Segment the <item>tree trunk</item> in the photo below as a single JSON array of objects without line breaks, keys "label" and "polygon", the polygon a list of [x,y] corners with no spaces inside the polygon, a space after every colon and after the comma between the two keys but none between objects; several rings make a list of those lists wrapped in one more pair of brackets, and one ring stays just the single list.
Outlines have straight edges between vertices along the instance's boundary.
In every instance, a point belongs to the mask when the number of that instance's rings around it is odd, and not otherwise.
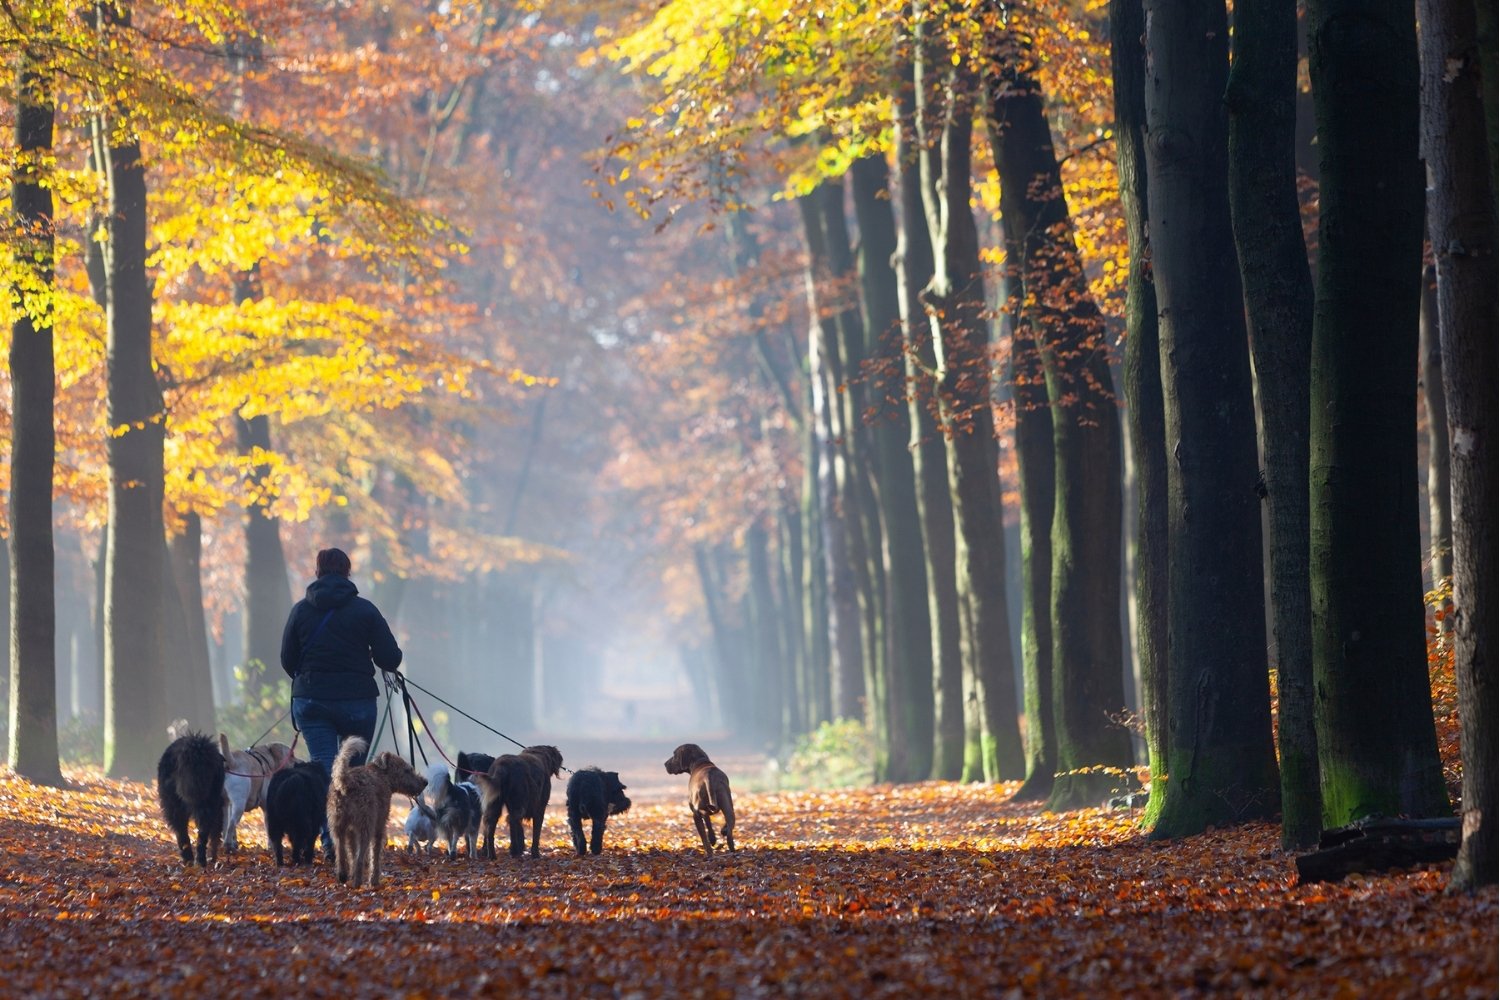
[{"label": "tree trunk", "polygon": [[1144,46],[1145,20],[1141,4],[1130,0],[1110,0],[1110,26],[1116,124],[1117,168],[1129,249],[1129,271],[1126,284],[1124,381],[1136,486],[1135,551],[1136,649],[1141,679],[1141,702],[1152,787],[1143,824],[1150,829],[1159,815],[1166,789],[1165,739],[1167,719],[1166,663],[1167,645],[1167,479],[1165,414],[1161,378],[1156,292],[1147,226],[1148,212]]},{"label": "tree trunk", "polygon": [[758,519],[744,533],[749,585],[747,589],[750,635],[750,675],[758,680],[749,690],[750,700],[742,707],[751,712],[758,737],[784,747],[794,734],[782,729],[782,710],[781,659],[777,655],[776,608],[772,589],[768,531]]},{"label": "tree trunk", "polygon": [[[1052,413],[1047,400],[1046,378],[1034,332],[1022,315],[1022,282],[1014,280],[1008,307],[1014,315],[1011,359],[1015,417],[1015,446],[1019,478],[1022,597],[1021,637],[1024,711],[1026,722],[1026,779],[1013,798],[1018,801],[1044,801],[1052,794],[1057,768],[1057,740],[1053,700],[1052,638],[1051,621],[1052,565],[1051,537],[1056,488]],[[1007,239],[1006,252],[1012,267],[1023,259],[1024,251],[1019,242]]]},{"label": "tree trunk", "polygon": [[1052,411],[1054,499],[1050,544],[1051,693],[1060,777],[1054,783],[1048,807],[1058,811],[1096,804],[1134,778],[1119,774],[1134,763],[1127,730],[1110,720],[1125,710],[1123,644],[1119,618],[1123,471],[1118,410],[1108,365],[1106,327],[1089,291],[1076,243],[1039,84],[1031,74],[1029,49],[993,28],[991,70],[987,80],[990,140],[1001,181],[1001,207],[1009,246],[1018,248],[1022,322],[1039,349]]},{"label": "tree trunk", "polygon": [[1253,406],[1240,288],[1228,207],[1224,90],[1227,68],[1227,22],[1223,4],[1149,0],[1145,3],[1147,152],[1151,247],[1156,279],[1168,467],[1168,599],[1166,789],[1155,837],[1194,835],[1209,826],[1275,815],[1279,790],[1270,726]]},{"label": "tree trunk", "polygon": [[927,602],[927,575],[911,456],[907,449],[910,432],[906,398],[898,281],[894,269],[897,239],[888,166],[883,155],[860,158],[851,166],[850,175],[859,230],[859,268],[870,350],[867,368],[866,414],[873,443],[883,534],[888,710],[891,749],[890,780],[917,781],[931,776],[934,750],[934,707],[932,635]]},{"label": "tree trunk", "polygon": [[816,386],[817,371],[805,375],[808,386],[805,394],[807,419],[803,428],[804,460],[801,518],[803,528],[802,589],[805,600],[803,622],[806,651],[804,696],[809,729],[834,718],[831,683],[833,656],[833,604],[830,598],[830,564],[825,551],[828,533],[825,517],[824,486],[822,473],[822,425],[812,399],[822,391]]},{"label": "tree trunk", "polygon": [[819,438],[819,490],[825,569],[829,588],[832,710],[834,718],[863,718],[864,674],[863,624],[860,605],[859,568],[863,563],[861,532],[849,523],[853,514],[845,500],[844,485],[848,483],[847,461],[841,440],[843,430],[838,387],[842,381],[837,330],[832,305],[827,300],[828,253],[822,210],[817,201],[827,193],[816,191],[798,200],[809,257],[807,280],[809,311],[813,318],[809,339],[809,369],[813,384],[812,414]]},{"label": "tree trunk", "polygon": [[1282,806],[1282,846],[1291,849],[1315,845],[1322,828],[1314,715],[1308,549],[1309,374],[1313,295],[1296,186],[1295,146],[1296,136],[1297,13],[1295,0],[1270,0],[1240,8],[1236,15],[1233,64],[1227,94],[1229,112],[1230,200],[1264,432],[1265,485],[1269,507],[1271,590],[1279,695],[1279,754]]},{"label": "tree trunk", "polygon": [[202,527],[200,515],[190,511],[184,517],[183,531],[168,542],[170,576],[178,591],[182,612],[182,655],[184,668],[193,692],[193,721],[206,729],[212,728],[214,720],[213,682],[202,588]]},{"label": "tree trunk", "polygon": [[[244,655],[247,665],[246,676],[254,693],[278,678],[281,635],[293,596],[288,585],[287,565],[279,531],[279,519],[270,512],[270,499],[259,488],[270,474],[270,467],[263,463],[254,466],[252,475],[257,486],[245,517],[246,560],[245,577]],[[248,457],[258,451],[270,451],[270,416],[259,414],[247,418],[236,417],[240,451]],[[265,669],[257,671],[247,666],[257,662]]]},{"label": "tree trunk", "polygon": [[936,354],[940,413],[943,421],[955,525],[957,585],[963,629],[965,674],[972,680],[965,696],[969,719],[979,718],[982,734],[966,729],[965,780],[1006,780],[1025,777],[1025,759],[1019,735],[1005,580],[1004,537],[991,394],[988,308],[979,258],[978,235],[970,205],[972,128],[976,82],[964,66],[953,67],[919,38],[914,76],[917,84],[916,130],[925,153],[921,159],[923,200],[934,259],[934,274],[922,297],[928,308]]},{"label": "tree trunk", "polygon": [[1493,187],[1484,181],[1494,169],[1479,138],[1485,109],[1478,24],[1467,0],[1424,0],[1420,3],[1425,150],[1431,181],[1427,209],[1437,269],[1443,381],[1448,407],[1453,514],[1454,656],[1462,734],[1462,841],[1451,878],[1453,889],[1470,890],[1497,882],[1497,700],[1496,666],[1497,590],[1497,399],[1497,340],[1496,205]]},{"label": "tree trunk", "polygon": [[[1427,419],[1428,447],[1429,562],[1432,586],[1436,587],[1452,574],[1451,487],[1447,408],[1443,382],[1442,347],[1440,334],[1436,266],[1429,265],[1423,270],[1419,325],[1420,381]],[[1451,630],[1451,621],[1444,620],[1444,630]]]},{"label": "tree trunk", "polygon": [[51,290],[54,258],[53,201],[45,159],[51,157],[54,125],[51,84],[29,52],[22,52],[16,101],[16,133],[19,157],[11,186],[14,222],[19,238],[15,264],[35,285],[13,285],[11,293],[21,306],[15,310],[9,356],[12,430],[9,511],[10,541],[9,591],[10,625],[6,637],[10,655],[9,764],[16,773],[37,783],[61,786],[57,733],[54,566],[52,511],[55,440],[55,394]]},{"label": "tree trunk", "polygon": [[913,468],[917,512],[925,560],[931,648],[934,720],[933,778],[955,780],[962,776],[965,745],[962,638],[955,570],[956,558],[952,505],[947,486],[946,446],[938,421],[933,373],[937,369],[931,327],[921,295],[935,271],[922,194],[919,159],[922,154],[915,135],[915,97],[913,67],[908,62],[899,68],[896,101],[898,110],[896,166],[900,208],[896,255],[900,262],[896,268],[903,333],[904,372],[911,439],[907,446]]},{"label": "tree trunk", "polygon": [[110,208],[106,218],[106,268],[109,440],[108,542],[105,607],[106,665],[105,771],[111,777],[144,777],[151,774],[165,736],[167,722],[160,622],[163,594],[164,411],[162,394],[152,366],[151,313],[152,292],[146,271],[147,197],[145,174],[138,141],[111,142],[111,124],[96,118],[95,143],[107,147],[98,160],[105,166]]},{"label": "tree trunk", "polygon": [[1424,817],[1448,812],[1437,748],[1426,661],[1416,483],[1416,364],[1423,224],[1423,179],[1418,147],[1418,65],[1413,10],[1396,0],[1311,0],[1308,7],[1311,71],[1321,154],[1319,269],[1312,353],[1311,548],[1314,657],[1324,825],[1339,826],[1372,813]]}]

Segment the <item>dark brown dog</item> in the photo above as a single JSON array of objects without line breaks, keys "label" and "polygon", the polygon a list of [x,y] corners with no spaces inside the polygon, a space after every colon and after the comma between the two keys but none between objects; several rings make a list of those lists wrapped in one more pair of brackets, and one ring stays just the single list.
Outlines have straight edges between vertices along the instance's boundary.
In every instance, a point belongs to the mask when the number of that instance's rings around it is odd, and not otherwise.
[{"label": "dark brown dog", "polygon": [[405,760],[390,752],[379,753],[369,764],[353,767],[353,760],[363,755],[367,748],[366,740],[353,736],[344,741],[333,765],[327,813],[330,832],[335,842],[338,882],[352,881],[355,888],[365,884],[378,887],[392,795],[398,793],[413,796],[420,795],[426,786],[426,779],[416,773]]},{"label": "dark brown dog", "polygon": [[668,774],[689,774],[689,807],[706,853],[712,855],[717,839],[710,819],[716,812],[723,815],[722,833],[729,851],[736,851],[733,836],[735,816],[729,781],[725,773],[714,764],[700,747],[694,744],[684,744],[677,747],[672,756],[664,764]]},{"label": "dark brown dog", "polygon": [[562,756],[555,746],[538,745],[525,748],[520,754],[503,755],[495,759],[487,774],[474,775],[481,793],[483,837],[479,855],[493,860],[496,856],[494,836],[502,808],[508,813],[511,857],[521,857],[525,848],[524,819],[532,820],[531,856],[539,858],[539,839],[545,808],[550,798],[551,778],[558,776],[562,766]]}]

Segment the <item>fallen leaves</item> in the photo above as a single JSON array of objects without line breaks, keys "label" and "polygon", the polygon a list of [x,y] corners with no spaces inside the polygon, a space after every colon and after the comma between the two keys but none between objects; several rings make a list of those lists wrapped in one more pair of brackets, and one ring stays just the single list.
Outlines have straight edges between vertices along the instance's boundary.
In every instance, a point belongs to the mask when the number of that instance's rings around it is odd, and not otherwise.
[{"label": "fallen leaves", "polygon": [[1445,896],[1443,869],[1354,878],[1341,885],[1292,886],[1292,857],[1279,849],[1277,828],[1258,824],[1171,843],[1145,842],[1125,812],[1036,813],[1005,803],[1005,787],[939,783],[833,792],[738,794],[740,852],[704,858],[679,797],[638,806],[610,823],[604,856],[576,859],[556,803],[544,830],[543,858],[470,863],[388,849],[382,888],[360,892],[338,886],[328,866],[276,869],[254,814],[242,826],[244,851],[230,865],[207,871],[182,868],[147,786],[73,772],[74,790],[45,790],[0,772],[0,974],[9,992],[58,995],[217,992],[326,996],[394,994],[570,996],[596,993],[720,997],[789,992],[814,995],[1199,993],[1494,996],[1497,976],[1496,892]]}]

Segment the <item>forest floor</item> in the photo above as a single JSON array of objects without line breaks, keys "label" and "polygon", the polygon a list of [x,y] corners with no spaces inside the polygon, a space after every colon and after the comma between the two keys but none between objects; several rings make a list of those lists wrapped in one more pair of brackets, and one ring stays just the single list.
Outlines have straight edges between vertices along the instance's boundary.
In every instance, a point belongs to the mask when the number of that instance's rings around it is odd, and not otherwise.
[{"label": "forest floor", "polygon": [[597,747],[596,760],[620,767],[636,806],[611,822],[603,856],[578,859],[571,852],[558,781],[545,825],[542,858],[481,862],[387,851],[383,885],[356,891],[336,884],[330,865],[277,869],[266,848],[259,812],[240,824],[241,854],[216,870],[183,869],[148,784],[104,780],[97,772],[69,771],[70,791],[36,787],[0,769],[0,993],[18,996],[135,995],[408,996],[1071,996],[1197,994],[1495,997],[1497,984],[1497,894],[1445,895],[1447,866],[1299,887],[1273,825],[1249,825],[1173,842],[1147,842],[1129,812],[1046,813],[1005,802],[1008,788],[938,782],[854,790],[737,794],[739,852],[708,859],[697,849],[681,780],[662,773],[663,747]]}]

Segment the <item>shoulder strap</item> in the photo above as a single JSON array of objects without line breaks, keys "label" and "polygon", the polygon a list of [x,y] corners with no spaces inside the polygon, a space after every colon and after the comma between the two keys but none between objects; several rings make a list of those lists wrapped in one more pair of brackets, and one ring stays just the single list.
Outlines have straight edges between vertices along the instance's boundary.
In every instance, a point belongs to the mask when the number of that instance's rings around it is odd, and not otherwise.
[{"label": "shoulder strap", "polygon": [[319,622],[313,631],[303,645],[302,652],[305,657],[306,648],[309,648],[333,615],[335,609],[330,609]]}]

